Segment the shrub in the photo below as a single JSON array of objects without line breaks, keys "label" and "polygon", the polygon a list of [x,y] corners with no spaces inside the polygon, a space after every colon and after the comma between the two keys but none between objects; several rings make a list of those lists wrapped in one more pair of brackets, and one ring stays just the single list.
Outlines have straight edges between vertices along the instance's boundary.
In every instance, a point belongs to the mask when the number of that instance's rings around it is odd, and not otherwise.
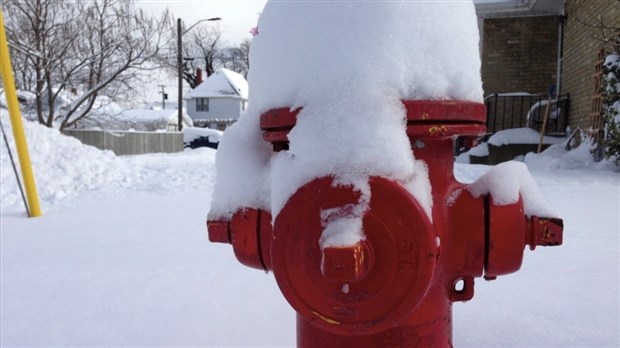
[{"label": "shrub", "polygon": [[613,160],[616,165],[620,166],[620,49],[616,44],[605,60],[603,66],[602,101],[602,115],[605,125],[604,133],[605,157]]}]

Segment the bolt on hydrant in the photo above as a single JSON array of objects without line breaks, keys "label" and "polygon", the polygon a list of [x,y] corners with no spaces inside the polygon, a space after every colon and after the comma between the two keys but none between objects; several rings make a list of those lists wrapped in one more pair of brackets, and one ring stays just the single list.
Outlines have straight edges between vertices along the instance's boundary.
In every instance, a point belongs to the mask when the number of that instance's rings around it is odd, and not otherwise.
[{"label": "bolt on hydrant", "polygon": [[[561,245],[563,225],[561,219],[526,215],[522,198],[511,204],[497,203],[492,194],[481,193],[455,180],[453,173],[453,140],[459,136],[469,141],[485,133],[485,107],[481,103],[453,100],[403,100],[406,111],[406,130],[414,157],[426,163],[432,187],[432,213],[429,217],[420,204],[399,182],[376,176],[369,179],[371,197],[362,221],[365,238],[351,246],[321,246],[319,240],[324,229],[325,210],[357,204],[360,193],[346,185],[339,185],[329,176],[316,178],[300,188],[290,197],[273,222],[269,211],[248,208],[237,211],[230,220],[207,221],[210,242],[230,243],[238,260],[246,266],[273,272],[282,293],[297,313],[297,337],[299,347],[437,347],[452,346],[452,303],[473,299],[475,278],[482,277],[488,280],[517,271],[521,265],[525,247]],[[288,150],[288,133],[295,126],[299,109],[279,108],[262,114],[260,122],[264,140],[271,143],[275,152]]]}]

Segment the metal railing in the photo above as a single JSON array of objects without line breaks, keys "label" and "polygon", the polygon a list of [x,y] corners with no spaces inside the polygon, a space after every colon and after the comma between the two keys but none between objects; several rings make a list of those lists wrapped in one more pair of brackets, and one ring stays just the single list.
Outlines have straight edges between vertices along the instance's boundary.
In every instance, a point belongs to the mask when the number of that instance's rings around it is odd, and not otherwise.
[{"label": "metal railing", "polygon": [[[528,127],[541,132],[548,101],[548,96],[536,94],[522,93],[507,93],[505,94],[493,94],[486,97],[484,101],[487,109],[487,133],[492,134],[502,130],[516,128],[523,128]],[[551,104],[545,134],[553,136],[566,136],[566,131],[568,118],[569,94],[556,96],[551,99]]]}]

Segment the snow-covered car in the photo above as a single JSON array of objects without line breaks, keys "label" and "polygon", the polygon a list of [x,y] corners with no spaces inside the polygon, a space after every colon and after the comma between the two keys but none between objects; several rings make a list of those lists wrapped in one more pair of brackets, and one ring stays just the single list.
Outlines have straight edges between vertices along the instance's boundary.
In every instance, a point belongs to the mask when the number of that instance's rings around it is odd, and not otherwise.
[{"label": "snow-covered car", "polygon": [[209,147],[214,149],[218,149],[219,142],[223,132],[218,130],[207,128],[191,127],[183,128],[184,148],[188,148]]}]

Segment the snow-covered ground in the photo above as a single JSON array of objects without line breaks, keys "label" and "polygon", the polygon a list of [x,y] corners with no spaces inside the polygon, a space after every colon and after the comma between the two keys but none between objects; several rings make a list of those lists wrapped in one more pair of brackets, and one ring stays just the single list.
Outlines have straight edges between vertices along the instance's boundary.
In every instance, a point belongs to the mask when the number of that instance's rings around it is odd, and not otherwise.
[{"label": "snow-covered ground", "polygon": [[[210,347],[295,346],[295,315],[281,295],[272,275],[244,267],[236,261],[230,246],[208,243],[205,222],[214,181],[214,150],[204,148],[177,153],[119,157],[84,145],[41,126],[26,122],[26,132],[44,216],[26,219],[4,143],[1,147],[1,346],[206,346]],[[490,282],[477,280],[474,300],[454,305],[454,338],[456,346],[620,346],[620,288],[620,177],[610,164],[594,165],[583,148],[568,152],[554,146],[540,155],[529,155],[525,158],[537,183],[565,221],[565,237],[563,246],[527,251],[521,271]],[[456,163],[457,178],[470,183],[491,167]],[[3,114],[2,120],[12,143],[8,118]]]},{"label": "snow-covered ground", "polygon": [[[273,2],[265,7],[252,45],[251,100],[247,113],[223,135],[215,171],[215,150],[204,148],[177,153],[118,157],[28,122],[26,132],[44,216],[26,219],[5,144],[0,148],[1,246],[1,346],[236,346],[295,346],[295,314],[282,297],[272,275],[244,267],[236,261],[230,246],[208,243],[205,221],[208,212],[219,218],[242,206],[257,207],[270,206],[273,213],[279,211],[293,192],[314,176],[335,175],[341,183],[353,183],[362,193],[361,208],[371,192],[363,192],[368,176],[379,175],[398,181],[430,212],[432,189],[425,164],[414,158],[404,130],[402,100],[447,99],[482,101],[477,25],[473,4],[462,1],[438,3],[423,1],[393,5],[383,2],[334,2],[329,8],[318,2]],[[454,304],[454,342],[456,346],[619,346],[620,220],[620,183],[618,171],[611,163],[593,164],[587,145],[567,153],[559,143],[540,154],[523,157],[535,180],[565,222],[564,246],[527,251],[521,271],[490,282],[478,280],[473,301]],[[274,107],[301,107],[295,128],[289,133],[290,149],[274,154],[257,127],[260,114]],[[463,182],[472,182],[491,170],[488,166],[456,163],[456,176]],[[507,176],[525,177],[523,164],[498,167]],[[360,223],[364,208],[354,211]]]}]

